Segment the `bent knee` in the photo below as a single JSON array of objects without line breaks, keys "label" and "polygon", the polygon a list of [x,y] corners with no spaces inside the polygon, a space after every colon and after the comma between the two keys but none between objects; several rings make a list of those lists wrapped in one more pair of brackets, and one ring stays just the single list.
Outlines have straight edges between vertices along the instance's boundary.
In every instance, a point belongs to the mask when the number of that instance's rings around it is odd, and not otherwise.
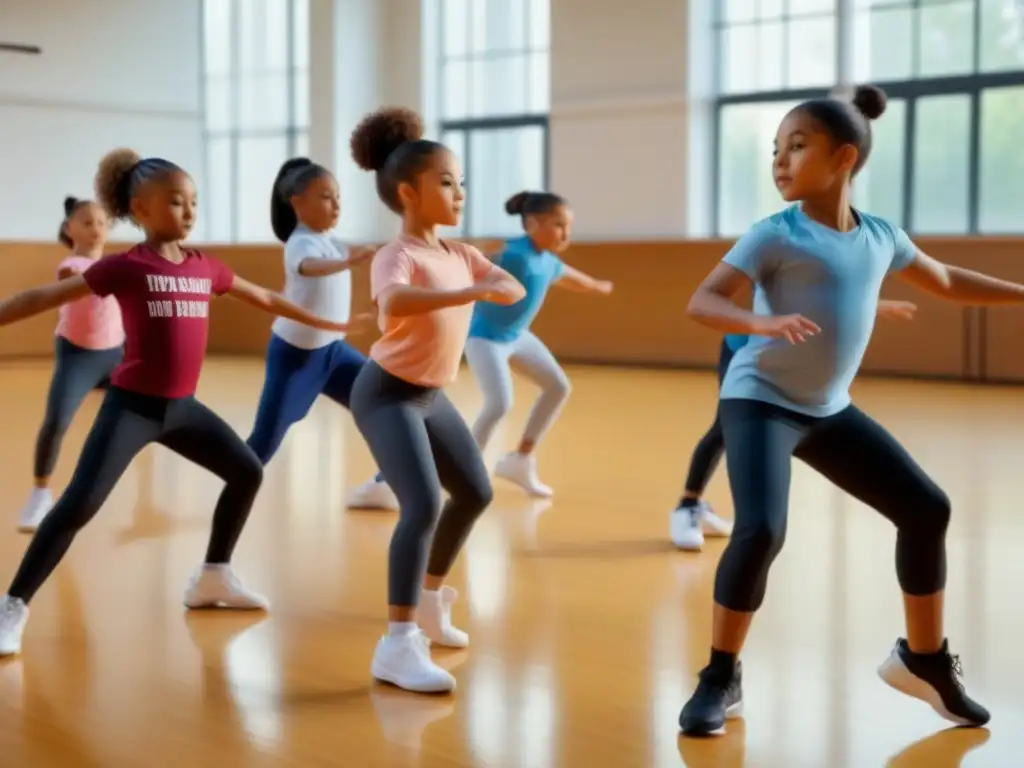
[{"label": "bent knee", "polygon": [[493,487],[489,478],[485,475],[480,478],[466,484],[464,488],[460,488],[453,497],[460,505],[478,512],[482,511],[492,503],[494,494]]},{"label": "bent knee", "polygon": [[935,536],[944,536],[949,526],[951,519],[951,502],[946,492],[936,486],[927,489],[908,503],[904,500],[904,505],[894,516],[897,528],[912,530],[919,533],[926,533]]},{"label": "bent knee", "polygon": [[246,450],[240,454],[238,460],[231,473],[230,481],[250,487],[260,487],[264,474],[264,464],[257,452],[247,445]]},{"label": "bent knee", "polygon": [[480,417],[484,419],[496,422],[505,418],[511,410],[512,404],[511,397],[503,396],[491,397],[485,398]]},{"label": "bent knee", "polygon": [[785,540],[785,526],[772,524],[766,521],[739,527],[733,531],[729,546],[734,546],[740,549],[746,558],[755,559],[773,559],[781,550]]},{"label": "bent knee", "polygon": [[550,392],[553,397],[557,397],[561,401],[568,399],[572,391],[572,385],[568,378],[564,374],[551,382],[546,388],[548,392]]}]

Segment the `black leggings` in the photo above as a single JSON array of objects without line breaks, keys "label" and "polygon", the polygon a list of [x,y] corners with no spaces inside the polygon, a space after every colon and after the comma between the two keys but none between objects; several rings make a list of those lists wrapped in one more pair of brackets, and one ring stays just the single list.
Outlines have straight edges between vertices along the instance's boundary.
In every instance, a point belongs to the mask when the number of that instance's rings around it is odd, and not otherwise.
[{"label": "black leggings", "polygon": [[55,342],[55,363],[47,400],[45,416],[37,437],[34,460],[34,478],[48,478],[53,472],[63,438],[74,416],[86,395],[91,391],[109,383],[110,374],[123,358],[123,347],[98,350],[82,348],[57,335]]},{"label": "black leggings", "polygon": [[216,474],[226,482],[215,509],[206,563],[225,563],[229,561],[262,480],[262,464],[239,436],[218,416],[192,397],[172,399],[144,395],[110,387],[87,439],[70,483],[34,535],[8,593],[28,603],[66,553],[78,531],[94,517],[134,457],[148,444],[156,442]]},{"label": "black leggings", "polygon": [[[716,409],[716,415],[713,423],[694,449],[687,476],[684,491],[689,494],[702,495],[724,452],[724,441],[722,432],[720,415]],[[721,385],[729,365],[735,353],[723,339],[721,346],[718,367],[718,380]]]},{"label": "black leggings", "polygon": [[[364,366],[353,384],[350,401],[351,413],[385,479],[396,495],[400,505],[399,520],[392,536],[389,553],[389,606],[417,606],[424,570],[435,576],[446,576],[480,513],[491,503],[493,492],[482,455],[468,427],[442,390],[412,384],[389,374],[371,360]],[[438,516],[441,505],[441,485],[451,496]]]},{"label": "black leggings", "polygon": [[720,413],[726,448],[726,459],[735,512],[733,533],[718,565],[714,590],[715,603],[733,611],[750,612],[757,610],[763,601],[770,564],[782,548],[786,532],[792,455],[800,459],[844,491],[881,513],[896,526],[896,570],[903,593],[922,597],[944,589],[946,574],[945,536],[950,518],[950,500],[904,449],[883,427],[852,405],[827,419],[810,417],[761,401],[730,399],[720,401]]}]

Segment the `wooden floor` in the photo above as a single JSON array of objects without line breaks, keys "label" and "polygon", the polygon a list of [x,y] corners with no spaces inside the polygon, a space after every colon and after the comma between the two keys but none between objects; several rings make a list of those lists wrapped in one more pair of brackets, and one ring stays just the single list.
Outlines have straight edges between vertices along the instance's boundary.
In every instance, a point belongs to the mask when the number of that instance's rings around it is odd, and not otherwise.
[{"label": "wooden floor", "polygon": [[[240,573],[274,602],[267,619],[224,614],[186,615],[180,602],[185,582],[203,552],[218,481],[160,448],[142,454],[33,604],[23,657],[0,665],[0,764],[14,768],[215,768],[267,766],[609,768],[685,766],[819,768],[1014,766],[1024,748],[1024,667],[1017,653],[1024,637],[1024,517],[1021,513],[1024,398],[1019,390],[866,380],[857,386],[858,403],[892,429],[951,494],[956,512],[949,538],[948,632],[962,657],[970,690],[995,713],[991,731],[952,731],[927,707],[888,690],[874,674],[902,627],[893,563],[893,531],[877,517],[799,465],[795,470],[788,544],[774,568],[768,597],[745,652],[746,716],[717,741],[680,741],[675,723],[709,647],[710,591],[720,543],[697,555],[675,552],[666,542],[668,510],[676,498],[688,455],[714,408],[715,384],[710,374],[576,368],[574,396],[541,452],[543,478],[558,488],[557,502],[546,508],[505,487],[475,530],[450,582],[462,592],[454,616],[473,636],[470,652],[442,655],[459,680],[451,698],[423,698],[371,684],[370,655],[384,625],[385,555],[394,515],[343,510],[344,491],[367,477],[373,465],[347,414],[324,402],[291,435],[270,468],[236,560]],[[14,531],[15,514],[28,489],[31,452],[50,367],[42,361],[0,366],[4,438],[0,445],[0,582],[10,579],[28,539]],[[247,435],[261,382],[260,361],[213,361],[204,374],[200,396]],[[99,403],[93,396],[66,440],[57,480],[65,482]],[[495,442],[510,446],[529,409],[530,387],[522,383],[513,418]],[[468,374],[449,390],[463,412],[472,417],[480,399]],[[723,472],[708,494],[721,511],[731,513]]]}]

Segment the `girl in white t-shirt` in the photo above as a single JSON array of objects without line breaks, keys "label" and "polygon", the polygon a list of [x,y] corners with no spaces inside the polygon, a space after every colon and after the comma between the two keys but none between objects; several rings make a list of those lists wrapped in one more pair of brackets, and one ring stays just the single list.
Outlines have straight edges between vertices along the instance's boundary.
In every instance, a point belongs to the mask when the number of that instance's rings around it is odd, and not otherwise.
[{"label": "girl in white t-shirt", "polygon": [[[328,234],[336,225],[340,214],[339,188],[331,172],[305,158],[293,158],[284,163],[277,175],[272,192],[271,219],[275,235],[284,243],[285,297],[317,315],[339,323],[348,323],[351,309],[351,268],[371,258],[373,250],[362,248],[349,251]],[[274,322],[267,353],[265,380],[252,433],[247,442],[265,466],[273,456],[291,425],[304,418],[318,395],[323,394],[347,408],[352,384],[367,358],[345,342],[343,333],[318,330],[281,317]]]}]

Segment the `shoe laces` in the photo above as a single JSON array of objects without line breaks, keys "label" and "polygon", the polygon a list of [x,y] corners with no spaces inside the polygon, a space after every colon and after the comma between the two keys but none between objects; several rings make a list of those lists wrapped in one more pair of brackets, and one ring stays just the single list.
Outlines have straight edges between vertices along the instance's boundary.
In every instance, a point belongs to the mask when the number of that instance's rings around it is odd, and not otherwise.
[{"label": "shoe laces", "polygon": [[963,677],[964,676],[962,664],[959,655],[951,654],[947,653],[946,655],[948,662],[949,668],[952,674],[952,679],[956,686],[962,691],[964,690]]}]

